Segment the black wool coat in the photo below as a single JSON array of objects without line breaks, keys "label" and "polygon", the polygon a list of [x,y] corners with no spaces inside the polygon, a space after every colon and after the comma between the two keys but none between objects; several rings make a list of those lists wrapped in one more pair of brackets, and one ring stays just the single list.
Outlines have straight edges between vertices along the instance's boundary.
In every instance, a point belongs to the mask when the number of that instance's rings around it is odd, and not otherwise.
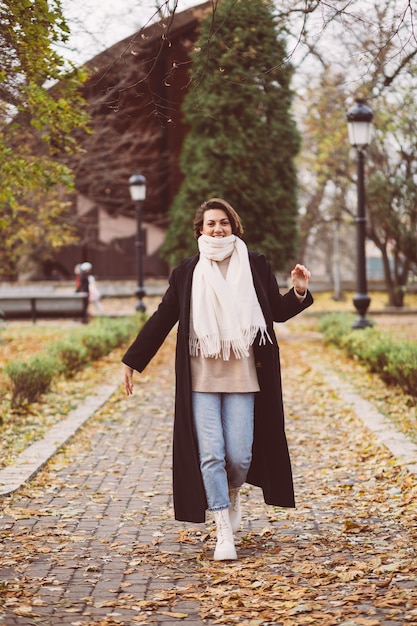
[{"label": "black wool coat", "polygon": [[[122,362],[141,373],[155,354],[174,325],[179,321],[176,347],[175,368],[176,375],[175,412],[173,439],[173,489],[175,518],[181,521],[204,522],[207,503],[200,469],[197,442],[193,426],[190,359],[188,346],[192,276],[200,255],[196,255],[185,260],[172,272],[167,290],[157,310],[146,323],[123,357]],[[280,369],[279,350],[272,322],[285,322],[312,304],[313,299],[309,291],[301,304],[292,289],[282,296],[269,262],[263,256],[255,252],[249,252],[250,265],[258,299],[266,321],[272,344],[268,341],[262,346],[256,338],[253,345],[260,390],[255,396],[255,411],[253,456],[247,479],[248,483],[261,487],[267,504],[285,507],[294,507],[294,493],[290,460],[285,433]]]}]

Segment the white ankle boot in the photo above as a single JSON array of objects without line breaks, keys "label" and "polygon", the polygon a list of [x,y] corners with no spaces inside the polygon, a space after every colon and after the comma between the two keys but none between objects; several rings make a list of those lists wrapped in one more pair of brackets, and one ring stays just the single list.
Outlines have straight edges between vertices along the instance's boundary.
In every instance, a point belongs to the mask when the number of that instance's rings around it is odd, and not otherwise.
[{"label": "white ankle boot", "polygon": [[236,560],[237,556],[234,542],[233,533],[229,517],[229,509],[222,509],[224,510],[214,512],[214,516],[216,527],[217,542],[214,554],[214,560]]},{"label": "white ankle boot", "polygon": [[241,524],[242,517],[241,513],[240,500],[240,488],[229,488],[229,497],[231,502],[231,506],[229,510],[229,516],[232,529],[233,532],[236,532],[239,528]]}]

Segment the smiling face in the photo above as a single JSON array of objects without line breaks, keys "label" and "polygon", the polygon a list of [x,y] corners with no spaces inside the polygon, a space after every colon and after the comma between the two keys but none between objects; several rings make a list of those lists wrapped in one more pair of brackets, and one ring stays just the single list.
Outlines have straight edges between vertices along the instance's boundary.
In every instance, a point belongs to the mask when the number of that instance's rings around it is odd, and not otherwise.
[{"label": "smiling face", "polygon": [[200,233],[212,237],[226,237],[232,235],[232,226],[226,212],[221,209],[214,208],[216,209],[209,209],[204,212],[202,228],[201,227]]},{"label": "smiling face", "polygon": [[[193,222],[194,237],[197,239],[203,234],[210,236],[227,236],[231,234],[241,238],[244,231],[240,216],[228,202],[220,198],[211,198],[201,204],[196,213]],[[210,224],[210,233],[207,229],[212,219],[208,220],[207,218],[213,218],[216,211],[220,211],[222,219],[228,220],[231,230],[227,234],[227,230],[220,234],[215,235],[211,232],[212,228]],[[227,226],[225,222],[223,226]]]}]

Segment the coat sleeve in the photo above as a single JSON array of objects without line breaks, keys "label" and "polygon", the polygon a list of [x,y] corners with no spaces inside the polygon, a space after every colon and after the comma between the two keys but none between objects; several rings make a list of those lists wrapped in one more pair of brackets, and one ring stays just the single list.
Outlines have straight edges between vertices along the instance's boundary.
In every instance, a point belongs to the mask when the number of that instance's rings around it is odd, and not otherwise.
[{"label": "coat sleeve", "polygon": [[142,372],[156,353],[171,330],[179,318],[179,307],[176,270],[174,270],[169,281],[169,286],[158,308],[145,324],[122,358],[123,363],[140,372]]},{"label": "coat sleeve", "polygon": [[263,255],[257,255],[257,266],[260,268],[261,280],[272,315],[275,322],[284,322],[300,313],[303,310],[309,307],[313,302],[313,297],[308,290],[305,298],[301,303],[294,292],[293,287],[285,294],[280,294],[279,286],[270,264]]}]

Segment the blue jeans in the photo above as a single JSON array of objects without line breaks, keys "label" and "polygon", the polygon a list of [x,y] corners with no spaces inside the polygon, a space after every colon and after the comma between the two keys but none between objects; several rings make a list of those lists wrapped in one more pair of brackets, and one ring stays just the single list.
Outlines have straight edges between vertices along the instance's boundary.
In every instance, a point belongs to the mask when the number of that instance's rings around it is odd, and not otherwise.
[{"label": "blue jeans", "polygon": [[217,511],[230,508],[229,487],[233,488],[240,487],[245,481],[251,463],[252,453],[254,418],[254,393],[214,393],[192,392],[194,424],[198,442],[200,465],[209,511]]}]

